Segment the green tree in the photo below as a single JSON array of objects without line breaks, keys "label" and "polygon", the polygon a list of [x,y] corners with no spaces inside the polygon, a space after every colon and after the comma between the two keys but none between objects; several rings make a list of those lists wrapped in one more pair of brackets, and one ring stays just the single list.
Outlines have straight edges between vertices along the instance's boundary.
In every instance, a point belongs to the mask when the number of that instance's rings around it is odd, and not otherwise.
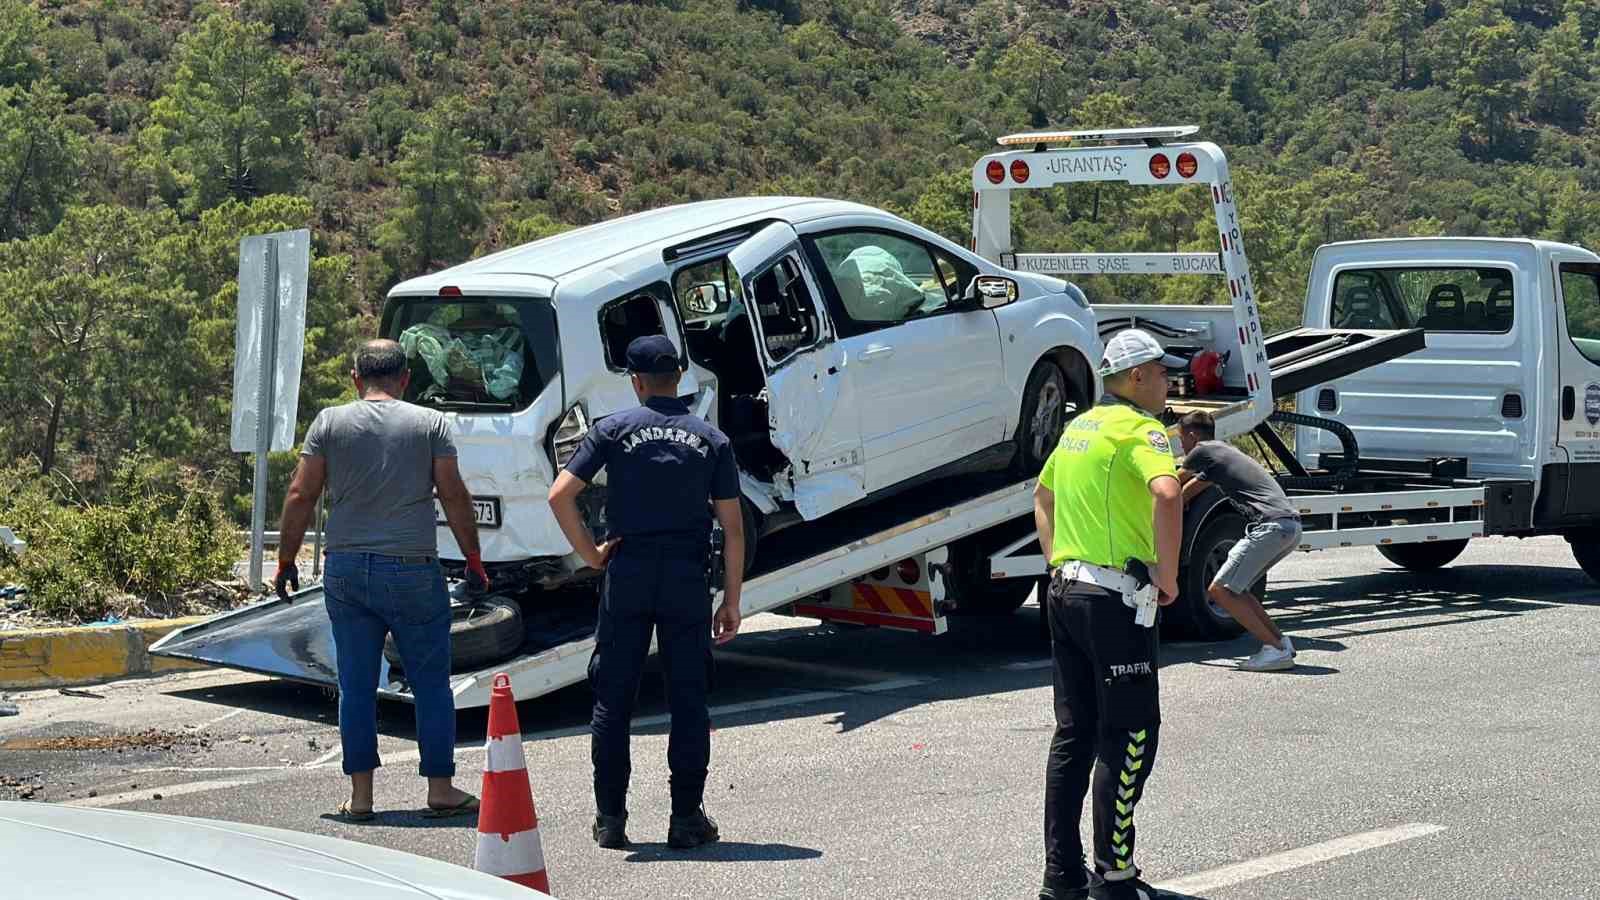
[{"label": "green tree", "polygon": [[937,174],[926,180],[924,188],[911,207],[901,212],[904,217],[963,246],[967,245],[972,232],[971,203],[973,188],[970,172],[963,170]]},{"label": "green tree", "polygon": [[138,340],[139,323],[171,298],[153,282],[144,256],[163,224],[162,213],[142,213],[115,206],[74,207],[50,233],[1,246],[0,289],[9,300],[0,311],[0,334],[5,334],[6,391],[0,393],[8,417],[24,424],[25,447],[15,449],[36,455],[42,472],[49,473],[58,464],[58,452],[69,430],[81,446],[93,443],[101,424],[95,406],[100,395],[128,390],[127,365],[146,361],[135,357],[158,350]]},{"label": "green tree", "polygon": [[1030,35],[1013,43],[1001,56],[997,66],[1013,95],[1022,101],[1032,127],[1043,128],[1050,124],[1053,115],[1059,116],[1066,85],[1065,58],[1058,51],[1042,44]]},{"label": "green tree", "polygon": [[29,84],[44,71],[40,37],[46,30],[45,20],[28,0],[0,0],[0,87]]},{"label": "green tree", "polygon": [[1441,40],[1435,53],[1442,64],[1434,67],[1444,78],[1446,85],[1461,99],[1463,108],[1457,122],[1467,143],[1488,156],[1508,152],[1516,114],[1526,107],[1527,97],[1520,60],[1522,55],[1516,25],[1504,14],[1493,0],[1472,0],[1469,4],[1454,12],[1440,24]]},{"label": "green tree", "polygon": [[461,122],[466,109],[459,101],[438,107],[424,118],[421,128],[403,138],[394,171],[400,200],[378,231],[377,242],[399,271],[418,273],[434,265],[463,259],[475,244],[484,220],[481,198],[487,182],[480,172],[475,143],[465,135]]},{"label": "green tree", "polygon": [[1378,41],[1397,57],[1398,66],[1396,86],[1405,86],[1411,82],[1411,70],[1410,65],[1416,43],[1426,27],[1427,0],[1384,0],[1381,10],[1374,19],[1375,35]]},{"label": "green tree", "polygon": [[85,144],[78,131],[87,126],[81,118],[67,113],[65,94],[49,80],[38,80],[27,86],[0,86],[0,241],[51,230],[60,219],[65,206],[75,192]]},{"label": "green tree", "polygon": [[295,79],[288,63],[273,49],[266,24],[243,22],[215,9],[178,41],[176,70],[167,91],[151,105],[152,130],[146,152],[168,154],[175,186],[185,195],[186,210],[195,212],[215,205],[227,197],[239,199],[291,189],[304,168],[307,97]]},{"label": "green tree", "polygon": [[1535,113],[1559,125],[1573,129],[1582,124],[1595,89],[1590,70],[1591,60],[1586,58],[1578,13],[1574,11],[1568,14],[1557,27],[1549,30],[1541,41],[1531,76],[1532,109]]}]

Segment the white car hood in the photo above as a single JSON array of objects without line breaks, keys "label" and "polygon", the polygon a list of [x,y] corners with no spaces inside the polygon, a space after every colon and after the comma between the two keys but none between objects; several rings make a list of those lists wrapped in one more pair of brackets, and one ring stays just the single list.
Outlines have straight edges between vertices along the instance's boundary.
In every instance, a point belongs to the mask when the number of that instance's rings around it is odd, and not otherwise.
[{"label": "white car hood", "polygon": [[39,900],[92,897],[232,898],[336,898],[340,900],[378,900],[382,898],[437,898],[443,900],[525,900],[549,895],[462,867],[406,853],[333,838],[260,826],[119,810],[91,810],[44,803],[0,802],[0,847],[5,848],[5,883],[23,888],[16,896]]}]

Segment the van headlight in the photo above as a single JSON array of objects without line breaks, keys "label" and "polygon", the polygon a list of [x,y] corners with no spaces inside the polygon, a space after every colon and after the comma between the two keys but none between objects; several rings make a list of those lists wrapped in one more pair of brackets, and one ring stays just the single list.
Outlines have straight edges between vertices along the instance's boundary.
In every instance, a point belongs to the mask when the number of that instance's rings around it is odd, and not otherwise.
[{"label": "van headlight", "polygon": [[558,469],[564,468],[574,456],[590,428],[590,422],[580,402],[569,409],[557,425],[552,440],[555,462]]}]

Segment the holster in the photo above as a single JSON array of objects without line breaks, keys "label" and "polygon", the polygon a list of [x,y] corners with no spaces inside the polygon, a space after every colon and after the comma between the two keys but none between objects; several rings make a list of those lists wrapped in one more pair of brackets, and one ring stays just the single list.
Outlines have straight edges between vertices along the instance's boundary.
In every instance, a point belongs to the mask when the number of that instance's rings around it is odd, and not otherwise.
[{"label": "holster", "polygon": [[713,594],[719,589],[723,581],[725,562],[725,540],[723,530],[718,526],[713,526],[707,546],[706,561],[707,582],[709,591]]}]

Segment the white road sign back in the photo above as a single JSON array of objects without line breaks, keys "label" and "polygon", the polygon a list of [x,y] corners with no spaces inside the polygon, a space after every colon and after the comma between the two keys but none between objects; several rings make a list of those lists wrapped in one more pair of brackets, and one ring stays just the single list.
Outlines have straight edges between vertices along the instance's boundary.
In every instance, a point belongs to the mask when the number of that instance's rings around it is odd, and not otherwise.
[{"label": "white road sign back", "polygon": [[[238,313],[231,432],[231,450],[249,454],[257,451],[257,430],[264,398],[270,410],[270,449],[277,452],[293,449],[303,351],[311,237],[308,229],[247,237],[240,244]],[[266,393],[262,384],[269,379]]]}]

